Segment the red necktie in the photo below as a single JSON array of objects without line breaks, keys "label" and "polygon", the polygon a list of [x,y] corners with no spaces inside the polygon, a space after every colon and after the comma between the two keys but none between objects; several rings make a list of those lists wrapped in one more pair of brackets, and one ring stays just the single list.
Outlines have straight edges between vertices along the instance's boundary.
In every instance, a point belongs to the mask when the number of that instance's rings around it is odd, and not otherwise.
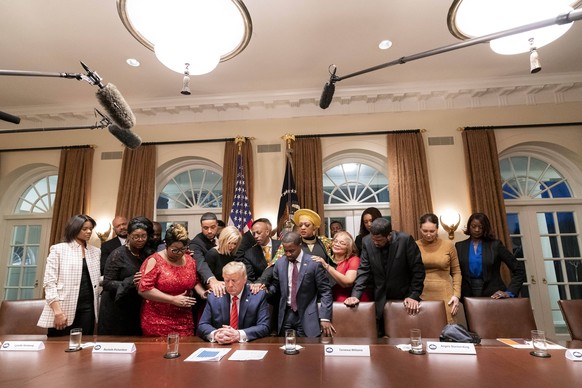
[{"label": "red necktie", "polygon": [[291,282],[292,280],[291,295],[291,308],[295,313],[297,310],[297,302],[296,298],[297,294],[297,285],[298,271],[297,267],[296,262],[291,262],[292,267],[293,265],[292,272],[292,277]]},{"label": "red necktie", "polygon": [[238,298],[239,297],[236,296],[232,297],[232,304],[230,316],[230,326],[235,329],[238,329],[238,313],[237,302]]}]

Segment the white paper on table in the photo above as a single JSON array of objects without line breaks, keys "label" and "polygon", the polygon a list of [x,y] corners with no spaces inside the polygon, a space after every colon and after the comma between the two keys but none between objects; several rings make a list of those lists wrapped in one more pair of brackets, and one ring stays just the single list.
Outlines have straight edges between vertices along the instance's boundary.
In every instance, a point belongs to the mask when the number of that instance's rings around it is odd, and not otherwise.
[{"label": "white paper on table", "polygon": [[411,346],[410,344],[400,344],[395,346],[402,351],[406,351],[406,352],[410,351],[412,347]]},{"label": "white paper on table", "polygon": [[205,361],[220,361],[232,348],[200,348],[187,357],[184,361],[192,361],[196,362]]},{"label": "white paper on table", "polygon": [[[519,338],[498,338],[497,340],[514,348],[523,349],[533,349],[533,345],[531,340],[526,340]],[[547,347],[548,350],[567,349],[560,345],[554,343],[550,341],[546,341]]]},{"label": "white paper on table", "polygon": [[236,350],[229,358],[228,360],[238,361],[255,360],[260,360],[264,358],[268,351],[264,350]]}]

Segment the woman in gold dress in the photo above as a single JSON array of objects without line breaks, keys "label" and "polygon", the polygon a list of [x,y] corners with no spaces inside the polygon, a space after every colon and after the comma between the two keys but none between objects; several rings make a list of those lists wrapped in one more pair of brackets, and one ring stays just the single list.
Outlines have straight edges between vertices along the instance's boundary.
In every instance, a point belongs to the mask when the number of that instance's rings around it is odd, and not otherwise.
[{"label": "woman in gold dress", "polygon": [[443,300],[446,306],[447,316],[449,323],[455,323],[455,316],[458,312],[461,294],[461,286],[462,280],[458,257],[454,244],[449,239],[443,240],[438,238],[438,230],[439,226],[438,217],[431,213],[423,215],[420,219],[420,227],[421,239],[417,240],[416,242],[420,249],[426,274],[423,292],[421,296],[421,300]]}]

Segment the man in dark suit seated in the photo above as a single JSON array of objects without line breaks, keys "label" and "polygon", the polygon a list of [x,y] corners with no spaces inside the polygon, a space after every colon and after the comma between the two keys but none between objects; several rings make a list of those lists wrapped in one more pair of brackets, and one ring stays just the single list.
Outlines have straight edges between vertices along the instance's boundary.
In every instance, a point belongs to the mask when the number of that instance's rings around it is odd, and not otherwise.
[{"label": "man in dark suit seated", "polygon": [[247,283],[247,276],[244,263],[233,261],[226,264],[222,271],[227,293],[222,297],[216,297],[213,293],[209,294],[206,306],[198,326],[198,335],[205,340],[222,344],[251,341],[266,336],[270,333],[269,322],[270,318],[268,305],[266,301],[266,294],[263,290],[253,295]]},{"label": "man in dark suit seated", "polygon": [[269,286],[272,276],[273,268],[269,266],[268,273],[263,276],[272,259],[275,257],[281,243],[280,240],[271,239],[272,226],[269,220],[265,218],[259,218],[253,222],[251,229],[255,244],[251,247],[244,251],[241,260],[245,265],[247,269],[247,274],[249,281],[263,284]]},{"label": "man in dark suit seated", "polygon": [[108,257],[112,251],[121,246],[125,244],[128,234],[127,227],[128,229],[128,221],[126,217],[120,216],[116,216],[111,223],[113,227],[116,237],[113,238],[105,242],[101,245],[101,250],[100,269],[101,275],[103,275],[106,262]]},{"label": "man in dark suit seated", "polygon": [[345,305],[352,307],[357,305],[362,294],[368,285],[373,286],[379,336],[383,336],[383,309],[387,300],[404,300],[404,306],[409,314],[413,315],[417,313],[419,309],[420,295],[422,294],[425,272],[419,248],[411,236],[402,232],[392,231],[391,223],[383,218],[378,218],[373,221],[369,235],[365,236],[362,243],[362,252],[360,256],[360,263],[352,292],[352,296],[344,301]]},{"label": "man in dark suit seated", "polygon": [[[279,296],[278,322],[278,334],[283,335],[286,329],[295,329],[298,336],[317,337],[322,333],[328,336],[332,336],[335,330],[331,322],[333,299],[329,279],[326,272],[320,264],[312,259],[312,256],[302,250],[302,239],[300,235],[294,232],[289,232],[283,237],[282,242],[285,256],[281,257],[274,265],[273,280],[269,288],[269,292]],[[320,307],[318,312],[318,296],[320,300]]]}]

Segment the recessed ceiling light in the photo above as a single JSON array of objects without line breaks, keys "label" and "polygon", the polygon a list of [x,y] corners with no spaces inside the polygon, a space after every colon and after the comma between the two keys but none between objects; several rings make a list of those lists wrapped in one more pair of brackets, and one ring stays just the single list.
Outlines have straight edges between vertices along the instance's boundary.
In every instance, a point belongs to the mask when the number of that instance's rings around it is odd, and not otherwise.
[{"label": "recessed ceiling light", "polygon": [[378,47],[383,50],[389,49],[392,45],[392,42],[389,40],[384,40],[380,42]]},{"label": "recessed ceiling light", "polygon": [[131,66],[136,67],[140,66],[140,62],[136,59],[132,58],[130,58],[126,60],[127,64]]}]

